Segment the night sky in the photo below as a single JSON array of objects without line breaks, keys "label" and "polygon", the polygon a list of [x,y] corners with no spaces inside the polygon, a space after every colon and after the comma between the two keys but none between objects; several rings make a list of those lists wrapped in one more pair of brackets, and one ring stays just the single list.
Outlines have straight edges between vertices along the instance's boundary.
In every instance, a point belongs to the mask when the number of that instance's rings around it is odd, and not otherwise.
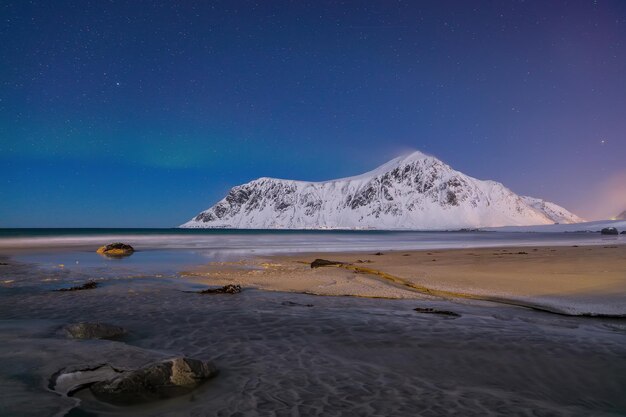
[{"label": "night sky", "polygon": [[500,181],[517,193],[549,199],[589,219],[607,217],[626,209],[626,1],[526,1],[338,2],[226,1],[222,2],[60,1],[1,1],[0,10],[0,227],[170,227],[179,225],[221,198],[230,187],[264,175],[314,181],[362,173],[400,154],[417,149],[436,156],[470,176]]}]

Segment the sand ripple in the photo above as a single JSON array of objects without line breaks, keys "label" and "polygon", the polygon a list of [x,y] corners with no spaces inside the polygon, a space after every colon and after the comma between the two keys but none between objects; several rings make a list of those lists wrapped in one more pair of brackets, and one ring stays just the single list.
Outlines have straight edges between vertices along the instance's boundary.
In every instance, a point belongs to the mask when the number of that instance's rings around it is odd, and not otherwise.
[{"label": "sand ripple", "polygon": [[[169,281],[147,280],[117,281],[87,293],[0,293],[0,388],[0,404],[14,415],[35,416],[59,414],[80,399],[82,409],[100,416],[579,416],[617,415],[626,408],[626,332],[621,321],[561,317],[514,307],[494,307],[486,304],[441,302],[417,300],[376,300],[248,291],[235,295],[203,295],[184,293],[185,284]],[[84,390],[74,398],[63,398],[45,390],[45,381],[54,371],[66,366],[105,362],[122,367],[178,354],[215,361],[222,374],[190,395],[148,406],[119,408],[98,403]],[[128,328],[131,334],[125,342],[67,340],[57,331],[63,324],[80,320],[101,320]],[[462,316],[454,319],[416,313],[412,309],[418,305],[456,311]],[[283,305],[286,301],[314,306]]]}]

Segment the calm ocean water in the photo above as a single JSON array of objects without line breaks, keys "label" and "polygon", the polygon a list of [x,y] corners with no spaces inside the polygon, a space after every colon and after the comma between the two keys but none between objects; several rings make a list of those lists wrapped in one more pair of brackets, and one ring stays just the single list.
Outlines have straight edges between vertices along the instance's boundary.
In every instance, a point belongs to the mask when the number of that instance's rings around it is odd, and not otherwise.
[{"label": "calm ocean water", "polygon": [[50,229],[34,228],[8,229],[0,229],[0,251],[15,249],[46,249],[83,247],[87,248],[120,240],[135,246],[141,250],[164,249],[188,249],[255,250],[273,252],[292,252],[318,250],[332,251],[381,249],[423,249],[446,248],[481,247],[511,245],[543,245],[600,244],[620,238],[602,236],[597,233],[576,232],[572,233],[459,231],[455,232],[376,231],[320,230],[252,230],[230,229],[184,229],[170,228],[162,229],[106,228],[54,228]]}]

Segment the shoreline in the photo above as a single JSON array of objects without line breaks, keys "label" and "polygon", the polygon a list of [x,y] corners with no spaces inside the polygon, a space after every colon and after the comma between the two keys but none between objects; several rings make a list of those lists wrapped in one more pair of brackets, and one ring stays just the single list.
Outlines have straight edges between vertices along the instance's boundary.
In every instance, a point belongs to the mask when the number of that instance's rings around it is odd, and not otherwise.
[{"label": "shoreline", "polygon": [[[101,286],[84,291],[54,291],[55,286],[77,286],[96,275],[68,267],[51,270],[0,255],[0,275],[21,277],[23,285],[0,285],[0,386],[0,414],[28,417],[72,414],[105,417],[161,417],[209,415],[265,415],[277,409],[280,415],[327,415],[350,409],[350,414],[398,416],[434,413],[445,408],[447,414],[510,416],[539,412],[560,417],[617,416],[626,404],[623,394],[626,383],[625,321],[608,318],[587,319],[546,314],[526,308],[471,299],[447,298],[417,293],[378,276],[340,267],[310,268],[316,256],[350,263],[354,266],[383,272],[421,285],[428,281],[441,287],[468,287],[475,279],[484,291],[492,292],[505,283],[488,276],[468,276],[468,260],[511,277],[510,288],[533,295],[534,285],[516,286],[518,263],[546,261],[554,271],[566,272],[566,263],[575,258],[592,268],[606,263],[616,270],[623,267],[626,245],[610,248],[583,246],[576,247],[500,248],[406,251],[330,252],[250,257],[234,262],[216,262],[195,267],[196,276],[181,274],[171,278],[153,274],[125,279],[107,269],[107,274],[95,277]],[[112,407],[94,397],[86,387],[69,396],[49,389],[50,381],[63,370],[88,370],[104,364],[117,369],[132,369],[179,355],[215,362],[221,374],[185,396],[126,407]],[[72,340],[63,331],[64,327],[79,322],[100,322],[127,329],[127,336],[120,340]],[[239,294],[197,294],[208,286],[247,282]],[[610,279],[600,270],[598,285],[609,287]],[[306,294],[311,287],[323,296]],[[58,272],[59,281],[47,281]],[[552,286],[565,290],[558,282]]]},{"label": "shoreline", "polygon": [[268,255],[289,252],[321,252],[326,251],[341,252],[345,251],[447,249],[478,247],[533,246],[603,245],[611,242],[626,243],[624,236],[608,236],[590,232],[535,232],[452,231],[446,232],[428,231],[316,231],[278,230],[261,231],[251,230],[221,231],[205,233],[176,233],[177,228],[169,233],[124,233],[118,230],[114,233],[91,233],[65,234],[4,236],[0,234],[0,254],[19,254],[34,251],[42,252],[77,251],[94,251],[102,244],[119,241],[129,244],[139,251],[162,250],[217,250],[244,253],[248,251],[262,252]]},{"label": "shoreline", "polygon": [[[620,243],[601,246],[514,246],[461,249],[398,250],[377,253],[365,252],[310,252],[295,254],[264,256],[254,256],[234,262],[214,262],[181,272],[180,276],[201,284],[217,286],[235,284],[264,290],[292,292],[329,296],[348,296],[374,298],[403,298],[483,301],[517,306],[566,315],[601,317],[626,317],[626,245]],[[312,269],[309,264],[315,259],[324,259],[341,262],[342,264]]]}]

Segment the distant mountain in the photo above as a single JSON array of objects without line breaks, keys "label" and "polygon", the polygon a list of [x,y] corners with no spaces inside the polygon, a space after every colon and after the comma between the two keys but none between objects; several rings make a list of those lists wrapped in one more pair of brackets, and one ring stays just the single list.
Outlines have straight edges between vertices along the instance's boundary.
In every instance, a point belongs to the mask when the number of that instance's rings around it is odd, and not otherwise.
[{"label": "distant mountain", "polygon": [[309,182],[269,178],[261,178],[231,189],[226,197],[181,226],[185,228],[305,229],[452,230],[456,229],[514,225],[531,225],[582,222],[580,218],[558,205],[535,198],[518,196],[500,183],[475,179],[455,170],[436,158],[419,152],[415,152],[407,156],[398,157],[367,173],[352,177],[321,182]]},{"label": "distant mountain", "polygon": [[624,211],[620,213],[620,214],[615,217],[615,220],[626,220],[626,210],[624,210]]}]

